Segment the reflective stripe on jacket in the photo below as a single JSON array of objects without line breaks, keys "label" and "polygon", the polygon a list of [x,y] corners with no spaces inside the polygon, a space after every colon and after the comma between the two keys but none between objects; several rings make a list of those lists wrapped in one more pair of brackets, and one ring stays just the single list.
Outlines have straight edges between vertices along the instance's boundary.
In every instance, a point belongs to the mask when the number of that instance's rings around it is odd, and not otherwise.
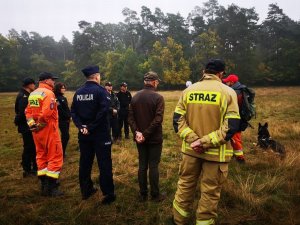
[{"label": "reflective stripe on jacket", "polygon": [[[173,120],[173,124],[175,131],[183,140],[182,147],[182,152],[189,155],[211,161],[224,162],[229,162],[233,154],[233,151],[229,141],[233,134],[238,130],[240,118],[238,105],[237,102],[237,96],[234,90],[223,84],[217,76],[212,74],[205,74],[199,82],[195,83],[183,91],[175,110]],[[192,150],[190,146],[191,143],[197,140],[198,138],[206,149],[205,153],[200,154]]]}]

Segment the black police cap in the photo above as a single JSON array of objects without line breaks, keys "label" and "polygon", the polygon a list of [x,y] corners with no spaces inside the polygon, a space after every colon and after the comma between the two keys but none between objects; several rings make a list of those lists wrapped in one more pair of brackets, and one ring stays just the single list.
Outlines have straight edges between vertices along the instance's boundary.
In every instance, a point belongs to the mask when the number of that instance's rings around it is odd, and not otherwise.
[{"label": "black police cap", "polygon": [[105,86],[112,86],[112,83],[111,82],[107,82],[106,81]]},{"label": "black police cap", "polygon": [[87,77],[96,73],[100,73],[99,70],[99,66],[89,66],[85,67],[85,68],[81,70],[83,74]]},{"label": "black police cap", "polygon": [[47,72],[43,72],[39,74],[39,81],[42,81],[48,79],[58,79],[58,76],[55,75],[51,73]]},{"label": "black police cap", "polygon": [[23,86],[24,87],[30,84],[35,84],[35,81],[31,78],[27,78],[29,77],[25,78],[24,78],[22,82]]},{"label": "black police cap", "polygon": [[120,85],[120,87],[125,86],[123,87],[127,87],[127,83],[126,82],[122,82]]}]

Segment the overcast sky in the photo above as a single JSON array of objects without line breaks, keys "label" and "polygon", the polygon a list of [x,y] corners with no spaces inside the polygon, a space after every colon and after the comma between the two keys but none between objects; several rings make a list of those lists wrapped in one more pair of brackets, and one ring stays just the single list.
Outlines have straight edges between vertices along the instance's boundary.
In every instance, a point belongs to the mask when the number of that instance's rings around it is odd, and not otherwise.
[{"label": "overcast sky", "polygon": [[[127,7],[140,13],[141,6],[147,6],[153,12],[156,7],[160,8],[165,13],[175,13],[179,12],[185,19],[195,6],[203,7],[203,2],[207,2],[207,0],[0,0],[0,34],[7,35],[9,30],[13,28],[20,32],[22,29],[28,32],[33,31],[37,32],[43,36],[52,36],[58,41],[63,35],[72,41],[72,31],[78,30],[78,21],[83,20],[93,23],[97,21],[104,23],[117,23],[123,21],[122,9]],[[249,8],[254,7],[259,15],[261,21],[266,17],[269,3],[278,3],[279,7],[282,8],[284,13],[294,20],[300,21],[300,0],[218,0],[219,4],[226,7],[233,3],[241,7]]]}]

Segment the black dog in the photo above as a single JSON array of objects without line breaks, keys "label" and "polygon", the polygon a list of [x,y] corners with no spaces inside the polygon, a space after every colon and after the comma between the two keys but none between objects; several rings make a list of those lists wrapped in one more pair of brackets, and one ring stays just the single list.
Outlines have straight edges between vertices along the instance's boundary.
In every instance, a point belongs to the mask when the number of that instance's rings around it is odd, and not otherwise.
[{"label": "black dog", "polygon": [[282,158],[284,158],[286,153],[284,146],[278,142],[272,139],[268,130],[268,123],[265,123],[265,125],[261,125],[261,123],[259,123],[258,132],[258,146],[259,146],[264,149],[266,149],[270,148],[275,152],[280,154]]}]

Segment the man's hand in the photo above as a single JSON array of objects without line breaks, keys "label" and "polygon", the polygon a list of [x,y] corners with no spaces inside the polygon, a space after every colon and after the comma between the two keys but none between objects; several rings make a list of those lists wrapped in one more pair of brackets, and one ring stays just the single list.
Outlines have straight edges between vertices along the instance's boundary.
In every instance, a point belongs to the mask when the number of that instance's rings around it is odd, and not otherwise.
[{"label": "man's hand", "polygon": [[114,108],[112,112],[113,116],[116,116],[118,111],[115,109]]},{"label": "man's hand", "polygon": [[37,130],[37,124],[35,123],[30,126],[29,127],[30,131],[32,132],[36,132]]},{"label": "man's hand", "polygon": [[46,123],[35,123],[29,127],[30,131],[35,132],[37,132],[44,128],[46,125]]},{"label": "man's hand", "polygon": [[204,149],[202,144],[200,140],[201,139],[197,139],[197,140],[192,143],[191,143],[190,147],[196,152],[200,154],[205,152],[205,149]]},{"label": "man's hand", "polygon": [[89,133],[89,132],[86,125],[82,125],[82,129],[81,127],[80,132],[84,135],[88,135]]},{"label": "man's hand", "polygon": [[145,140],[145,139],[142,133],[138,131],[136,131],[135,135],[135,139],[138,144],[139,142],[139,144],[144,142]]}]

